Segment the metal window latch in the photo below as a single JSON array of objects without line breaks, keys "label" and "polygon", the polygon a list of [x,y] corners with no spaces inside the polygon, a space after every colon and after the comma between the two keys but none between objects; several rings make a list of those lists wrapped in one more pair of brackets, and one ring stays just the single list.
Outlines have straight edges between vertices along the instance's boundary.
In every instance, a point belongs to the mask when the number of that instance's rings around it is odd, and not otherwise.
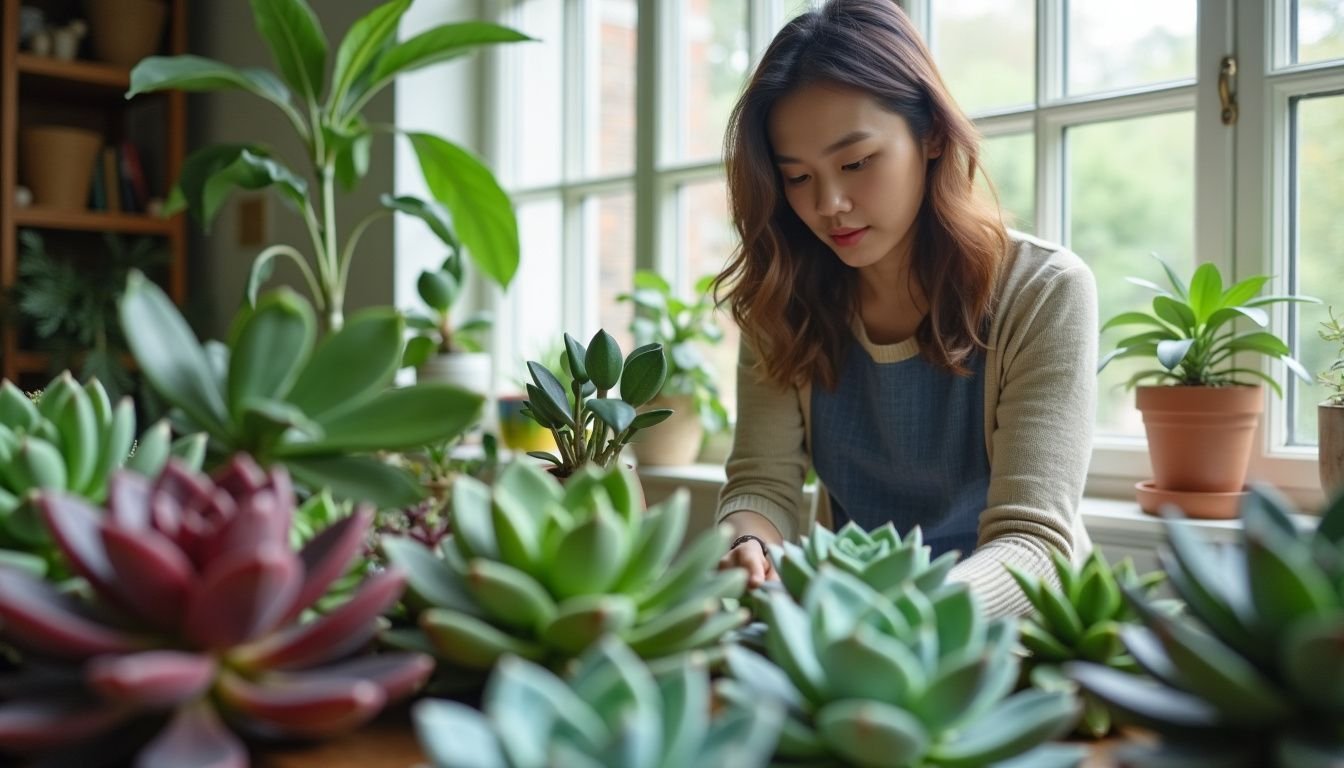
[{"label": "metal window latch", "polygon": [[1221,61],[1218,82],[1218,90],[1222,107],[1221,114],[1222,123],[1229,126],[1236,123],[1238,115],[1238,108],[1234,86],[1234,81],[1237,74],[1237,64],[1234,56],[1224,56]]}]

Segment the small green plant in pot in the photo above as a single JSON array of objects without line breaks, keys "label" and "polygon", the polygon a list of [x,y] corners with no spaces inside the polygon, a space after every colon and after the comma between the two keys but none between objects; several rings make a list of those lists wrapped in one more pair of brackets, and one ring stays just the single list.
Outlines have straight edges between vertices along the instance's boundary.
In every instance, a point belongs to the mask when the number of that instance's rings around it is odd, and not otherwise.
[{"label": "small green plant in pot", "polygon": [[[673,413],[668,409],[658,409],[637,413],[636,409],[654,399],[666,378],[667,365],[662,346],[655,343],[636,348],[624,360],[618,342],[609,334],[600,329],[585,347],[568,334],[564,335],[565,347],[564,370],[558,373],[535,361],[526,363],[533,382],[527,385],[528,397],[525,414],[552,432],[559,455],[541,451],[528,452],[530,456],[552,462],[552,472],[562,479],[589,463],[605,468],[617,461],[622,450],[638,432],[663,422]],[[612,398],[609,393],[619,385],[619,398]]]},{"label": "small green plant in pot", "polygon": [[706,433],[713,434],[726,428],[729,417],[720,397],[715,373],[701,351],[701,345],[718,344],[724,335],[715,320],[712,293],[714,275],[701,277],[694,286],[694,299],[687,301],[676,297],[669,282],[655,272],[640,270],[635,274],[635,291],[618,296],[618,300],[633,303],[634,313],[630,329],[638,346],[656,342],[662,344],[668,359],[668,375],[659,393],[648,408],[670,408],[675,414],[662,429],[642,436],[632,444],[641,464],[678,465],[692,463],[699,452],[701,441]]},{"label": "small green plant in pot", "polygon": [[488,394],[491,371],[490,358],[484,351],[484,337],[492,325],[492,318],[489,312],[477,312],[457,323],[452,316],[452,311],[465,286],[464,266],[460,251],[453,250],[438,269],[422,271],[417,281],[417,290],[428,311],[411,310],[406,313],[408,326],[415,333],[408,341],[402,364],[417,369],[417,382],[437,381],[454,384],[484,395]]},{"label": "small green plant in pot", "polygon": [[1338,765],[1344,750],[1344,513],[1344,496],[1336,497],[1314,530],[1300,529],[1290,516],[1291,507],[1268,489],[1256,487],[1244,503],[1239,547],[1215,546],[1173,512],[1165,521],[1168,544],[1158,555],[1171,587],[1186,603],[1184,617],[1172,617],[1150,606],[1139,594],[1127,589],[1125,595],[1144,623],[1122,629],[1122,639],[1130,655],[1151,677],[1141,678],[1091,663],[1068,664],[1065,671],[1124,720],[1151,730],[1161,738],[1155,746],[1133,746],[1126,765],[1279,768]]},{"label": "small green plant in pot", "polygon": [[261,68],[241,68],[198,56],[148,57],[133,68],[128,96],[169,89],[197,92],[239,89],[269,102],[285,115],[303,146],[311,178],[296,172],[262,145],[245,143],[208,146],[187,158],[169,202],[170,209],[186,208],[208,229],[232,189],[272,189],[302,217],[307,229],[312,266],[297,246],[279,243],[263,250],[254,261],[247,291],[252,301],[272,271],[274,258],[287,258],[298,266],[330,331],[341,328],[350,263],[364,231],[380,217],[401,213],[419,218],[451,249],[459,242],[484,273],[506,288],[517,268],[519,249],[516,219],[510,202],[489,169],[464,149],[434,134],[406,132],[433,200],[384,194],[380,206],[343,233],[338,226],[336,204],[337,187],[352,190],[368,172],[371,141],[385,129],[370,122],[363,112],[368,103],[399,76],[470,53],[483,46],[530,40],[520,32],[485,22],[446,23],[399,42],[397,30],[413,0],[394,0],[379,6],[354,23],[339,44],[328,76],[329,42],[312,9],[304,0],[251,0],[255,26],[276,60],[280,75]]},{"label": "small green plant in pot", "polygon": [[1327,397],[1318,407],[1318,440],[1320,477],[1322,488],[1328,496],[1344,493],[1344,325],[1335,317],[1331,307],[1328,322],[1324,322],[1318,332],[1322,340],[1339,345],[1334,359],[1327,369],[1318,374],[1318,382],[1327,389]]},{"label": "small green plant in pot", "polygon": [[[1267,329],[1270,318],[1264,307],[1286,302],[1318,302],[1306,296],[1260,296],[1269,278],[1260,274],[1225,287],[1217,266],[1206,262],[1196,269],[1188,286],[1165,262],[1155,256],[1165,272],[1168,288],[1136,276],[1127,279],[1155,292],[1150,311],[1125,311],[1104,323],[1102,330],[1133,325],[1140,331],[1123,339],[1099,362],[1099,371],[1113,360],[1137,357],[1154,359],[1160,366],[1138,372],[1129,379],[1128,386],[1137,386],[1136,402],[1143,415],[1155,480],[1138,484],[1140,505],[1154,515],[1161,503],[1175,503],[1194,517],[1233,517],[1243,488],[1255,430],[1264,407],[1262,387],[1251,383],[1262,380],[1281,395],[1281,387],[1273,377],[1240,361],[1246,355],[1258,355],[1282,362],[1290,372],[1308,381],[1311,377],[1291,355],[1288,345]],[[1243,332],[1235,327],[1238,321],[1250,322],[1257,329]],[[1138,386],[1151,379],[1155,385]]]}]

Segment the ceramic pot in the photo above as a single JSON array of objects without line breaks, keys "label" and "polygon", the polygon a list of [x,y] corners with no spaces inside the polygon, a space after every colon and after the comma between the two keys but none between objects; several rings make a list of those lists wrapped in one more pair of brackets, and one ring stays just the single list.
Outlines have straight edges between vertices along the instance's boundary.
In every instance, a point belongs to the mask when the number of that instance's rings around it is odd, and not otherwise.
[{"label": "ceramic pot", "polygon": [[417,383],[435,382],[451,384],[482,395],[488,395],[491,372],[491,357],[487,352],[441,354],[431,357],[417,368]]},{"label": "ceramic pot", "polygon": [[1319,470],[1321,485],[1327,499],[1332,499],[1344,492],[1344,405],[1320,404],[1318,408]]},{"label": "ceramic pot", "polygon": [[159,50],[167,9],[166,0],[87,0],[85,6],[89,24],[92,52],[97,59],[121,66],[130,67]]},{"label": "ceramic pot", "polygon": [[1259,386],[1203,387],[1197,386],[1142,386],[1137,389],[1136,404],[1143,417],[1156,488],[1169,491],[1229,493],[1243,490],[1256,427],[1264,407],[1263,389]]},{"label": "ceramic pot", "polygon": [[692,395],[660,396],[648,403],[641,411],[668,408],[674,411],[673,415],[661,423],[637,434],[631,445],[640,464],[650,466],[678,466],[694,463],[699,453],[704,432]]},{"label": "ceramic pot", "polygon": [[95,161],[102,146],[102,137],[94,131],[62,126],[29,126],[20,130],[20,156],[21,176],[32,192],[34,205],[52,209],[71,210],[83,210],[87,208]]}]

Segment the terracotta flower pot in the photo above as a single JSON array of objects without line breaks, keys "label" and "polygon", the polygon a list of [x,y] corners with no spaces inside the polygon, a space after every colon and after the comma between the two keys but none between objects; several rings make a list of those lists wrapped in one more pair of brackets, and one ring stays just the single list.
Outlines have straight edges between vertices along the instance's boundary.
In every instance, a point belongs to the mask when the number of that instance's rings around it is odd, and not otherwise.
[{"label": "terracotta flower pot", "polygon": [[1322,403],[1318,407],[1319,469],[1322,489],[1328,499],[1332,499],[1344,492],[1344,405],[1331,405]]},{"label": "terracotta flower pot", "polygon": [[166,0],[87,0],[86,8],[90,29],[92,52],[97,59],[122,66],[130,67],[158,50],[167,13]]},{"label": "terracotta flower pot", "polygon": [[95,161],[102,146],[102,137],[94,131],[64,126],[30,126],[20,130],[20,154],[21,176],[32,191],[35,205],[48,208],[66,210],[83,210],[87,208]]},{"label": "terracotta flower pot", "polygon": [[1156,489],[1167,491],[1222,493],[1235,493],[1243,490],[1256,427],[1264,407],[1262,386],[1207,387],[1187,386],[1142,386],[1137,389],[1136,404],[1143,416]]},{"label": "terracotta flower pot", "polygon": [[651,466],[676,466],[694,463],[699,453],[704,431],[692,397],[688,395],[656,396],[643,410],[670,408],[675,412],[662,423],[637,434],[631,445],[640,464]]}]

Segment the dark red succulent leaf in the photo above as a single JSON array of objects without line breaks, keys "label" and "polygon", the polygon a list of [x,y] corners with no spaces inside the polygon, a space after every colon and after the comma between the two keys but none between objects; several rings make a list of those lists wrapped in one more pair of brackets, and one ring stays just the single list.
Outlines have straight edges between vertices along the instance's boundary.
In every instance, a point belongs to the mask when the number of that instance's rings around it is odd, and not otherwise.
[{"label": "dark red succulent leaf", "polygon": [[181,768],[185,766],[207,766],[211,768],[247,768],[249,761],[246,748],[225,726],[211,706],[203,701],[179,710],[171,723],[156,736],[137,756],[135,768]]},{"label": "dark red succulent leaf", "polygon": [[365,645],[378,630],[378,617],[397,601],[405,588],[405,576],[398,570],[387,570],[371,576],[349,600],[330,612],[304,624],[290,627],[267,637],[252,646],[243,648],[230,656],[232,662],[250,669],[289,669],[309,667],[349,655]]},{"label": "dark red succulent leaf", "polygon": [[117,527],[136,531],[151,527],[149,497],[150,499],[151,480],[137,472],[123,471],[115,471],[108,481],[107,505],[109,516]]},{"label": "dark red succulent leaf", "polygon": [[328,678],[318,673],[310,675],[289,675],[262,683],[253,683],[231,672],[223,672],[215,689],[220,702],[243,716],[247,721],[273,733],[305,737],[325,736],[352,729],[366,722],[380,710],[387,700],[383,690],[376,682],[362,679]]},{"label": "dark red succulent leaf", "polygon": [[283,618],[285,622],[292,620],[323,596],[331,585],[346,573],[361,550],[364,537],[370,526],[373,516],[373,507],[360,504],[350,516],[337,521],[312,538],[300,551],[299,556],[304,568],[304,584]]},{"label": "dark red succulent leaf", "polygon": [[132,530],[104,524],[101,528],[102,541],[107,558],[114,570],[118,594],[139,617],[160,629],[173,631],[180,625],[191,590],[198,577],[194,566],[174,543],[153,529]]},{"label": "dark red succulent leaf", "polygon": [[131,710],[87,697],[64,697],[51,699],[27,699],[0,703],[0,755],[7,751],[13,753],[31,752],[50,749],[94,736],[116,725],[130,716]]},{"label": "dark red succulent leaf", "polygon": [[263,489],[248,496],[239,498],[230,519],[205,544],[203,555],[207,561],[219,559],[240,551],[253,551],[269,544],[287,545],[289,531],[292,521],[292,503],[288,504],[291,512],[285,512],[286,502],[282,501],[273,490]]},{"label": "dark red succulent leaf", "polygon": [[53,538],[73,570],[88,581],[92,587],[105,597],[120,600],[119,590],[114,587],[116,576],[103,546],[100,530],[103,513],[80,497],[64,493],[47,491],[39,494],[36,503]]},{"label": "dark red succulent leaf", "polygon": [[183,629],[185,637],[199,648],[224,650],[253,640],[275,628],[298,592],[303,579],[302,566],[297,558],[288,548],[270,545],[254,553],[239,552],[211,564],[189,598]]},{"label": "dark red succulent leaf", "polygon": [[268,680],[282,677],[288,679],[298,676],[368,680],[380,685],[389,703],[411,695],[422,687],[434,669],[435,662],[432,656],[421,653],[407,652],[403,653],[390,653],[352,658],[305,673],[278,673],[268,676]]},{"label": "dark red succulent leaf", "polygon": [[[269,475],[247,454],[237,453],[215,474],[214,484],[235,497],[242,497],[256,492],[268,486],[282,492],[288,492],[292,499],[292,487],[288,487],[288,476],[283,469],[273,470]],[[284,488],[275,482],[277,475],[283,475]]]},{"label": "dark red succulent leaf", "polygon": [[80,613],[76,604],[68,597],[59,593],[50,585],[14,569],[0,567],[0,624],[8,641],[40,656],[53,658],[80,659],[104,653],[126,653],[142,650],[145,644],[139,638],[91,620]]},{"label": "dark red succulent leaf", "polygon": [[156,650],[119,656],[107,655],[95,658],[87,664],[87,676],[90,687],[109,701],[131,703],[139,707],[152,708],[170,707],[196,699],[208,691],[216,674],[217,664],[213,658],[204,654],[167,650]]}]

